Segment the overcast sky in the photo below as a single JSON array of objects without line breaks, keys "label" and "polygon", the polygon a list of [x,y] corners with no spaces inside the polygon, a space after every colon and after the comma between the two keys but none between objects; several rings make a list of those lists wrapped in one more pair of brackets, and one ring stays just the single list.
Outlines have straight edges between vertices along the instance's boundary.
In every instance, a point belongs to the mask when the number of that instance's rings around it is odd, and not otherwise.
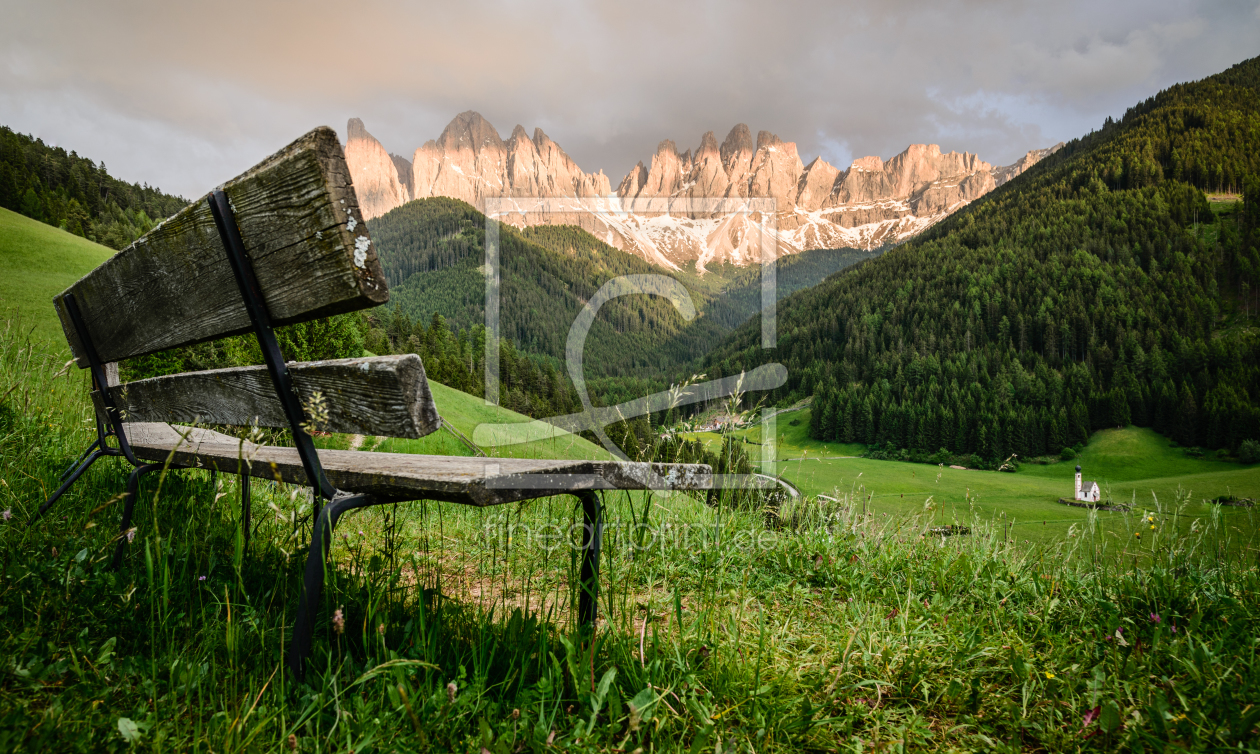
[{"label": "overcast sky", "polygon": [[972,151],[994,164],[1009,164],[1026,151],[1080,135],[1174,82],[1199,79],[1260,53],[1260,0],[1213,2],[1149,0],[1071,3],[998,1],[841,3],[716,0],[709,2],[408,2],[396,1],[276,3],[264,0],[68,2],[49,0],[0,0],[0,123],[105,163],[113,175],[195,198],[314,126],[330,124],[344,137],[347,118],[360,116],[389,151],[409,156],[463,110],[478,110],[506,137],[515,124],[541,127],[587,171],[603,168],[615,186],[637,160],[647,161],[662,138],[694,150],[707,129],[721,140],[737,121],[795,142],[805,163],[817,155],[842,168],[865,154],[890,157],[915,142],[939,143],[944,150]]}]

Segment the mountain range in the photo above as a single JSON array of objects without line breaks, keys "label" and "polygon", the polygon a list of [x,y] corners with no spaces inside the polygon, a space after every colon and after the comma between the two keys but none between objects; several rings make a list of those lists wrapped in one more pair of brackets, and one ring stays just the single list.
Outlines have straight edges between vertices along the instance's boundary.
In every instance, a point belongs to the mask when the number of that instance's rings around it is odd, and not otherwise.
[{"label": "mountain range", "polygon": [[703,135],[698,149],[680,152],[673,141],[663,140],[646,165],[641,161],[613,188],[604,172],[586,173],[539,128],[531,136],[518,124],[506,141],[479,113],[468,111],[455,117],[438,138],[420,146],[410,159],[389,153],[356,117],[347,124],[346,158],[367,219],[375,218],[414,199],[442,196],[463,200],[482,211],[497,205],[501,219],[513,225],[567,224],[581,227],[612,246],[635,254],[651,263],[675,270],[693,266],[702,274],[712,263],[751,264],[763,258],[761,239],[778,239],[766,252],[774,257],[820,248],[878,249],[910,238],[1017,175],[1063,145],[1032,151],[1010,166],[995,167],[972,153],[942,152],[936,144],[915,144],[886,162],[877,156],[862,157],[842,171],[818,157],[804,165],[794,144],[762,130],[755,139],[746,124],[735,125],[720,145],[712,131]]}]

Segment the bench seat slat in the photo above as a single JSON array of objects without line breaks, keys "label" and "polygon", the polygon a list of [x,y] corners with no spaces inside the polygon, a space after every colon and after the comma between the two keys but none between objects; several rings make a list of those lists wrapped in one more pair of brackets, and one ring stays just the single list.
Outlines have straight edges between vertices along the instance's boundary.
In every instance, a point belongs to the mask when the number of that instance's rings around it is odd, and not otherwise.
[{"label": "bench seat slat", "polygon": [[[230,200],[273,325],[289,324],[374,306],[389,300],[387,284],[359,209],[342,148],[334,131],[323,126],[312,131],[223,186]],[[73,291],[102,362],[110,362],[250,331],[250,321],[207,203],[200,198],[115,255],[53,299],[77,364],[86,368],[87,360],[64,306],[63,295]]]},{"label": "bench seat slat", "polygon": [[[428,386],[421,359],[413,354],[288,364],[301,403],[307,406],[316,392],[322,394],[329,416],[316,427],[323,431],[416,439],[439,429],[441,421]],[[266,366],[255,366],[210,370],[152,378],[110,388],[114,402],[133,422],[186,422],[246,426],[256,423],[262,427],[289,427]],[[99,404],[99,392],[92,395]]]},{"label": "bench seat slat", "polygon": [[[339,490],[372,494],[382,500],[432,499],[484,507],[584,489],[642,489],[653,487],[680,490],[710,489],[713,475],[709,466],[694,464],[659,464],[569,460],[551,460],[412,455],[361,451],[320,450],[318,454],[326,475]],[[295,448],[254,445],[208,430],[171,427],[165,423],[128,424],[128,434],[137,457],[163,463],[169,456],[174,464],[206,468],[236,474],[244,467],[251,476],[307,485],[306,476]]]}]

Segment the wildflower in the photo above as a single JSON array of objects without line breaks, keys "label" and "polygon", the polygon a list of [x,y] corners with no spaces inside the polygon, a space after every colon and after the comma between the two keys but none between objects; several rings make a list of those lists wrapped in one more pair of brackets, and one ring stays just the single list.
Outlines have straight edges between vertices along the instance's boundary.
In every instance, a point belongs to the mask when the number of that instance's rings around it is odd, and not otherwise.
[{"label": "wildflower", "polygon": [[11,508],[4,510],[0,515],[5,522],[9,521],[12,517],[12,513]]},{"label": "wildflower", "polygon": [[127,531],[126,537],[128,542],[129,543],[133,542],[136,534],[136,529],[133,527]]},{"label": "wildflower", "polygon": [[456,684],[453,682],[447,683],[446,689],[448,700],[448,702],[453,703],[458,689]]},{"label": "wildflower", "polygon": [[385,625],[382,623],[378,625],[378,634],[383,637],[385,633]]},{"label": "wildflower", "polygon": [[201,582],[203,582],[206,580],[206,576],[205,575],[201,575],[198,580]]},{"label": "wildflower", "polygon": [[339,635],[344,633],[344,614],[342,609],[340,606],[334,613],[331,621],[335,631]]},{"label": "wildflower", "polygon": [[1135,538],[1136,538],[1140,539],[1141,535],[1141,533],[1139,532],[1135,532],[1134,534]]},{"label": "wildflower", "polygon": [[1046,679],[1054,679],[1056,675],[1051,672],[1047,671],[1044,672]]},{"label": "wildflower", "polygon": [[1154,623],[1160,623],[1161,619],[1159,615],[1153,612],[1149,616],[1150,620]]},{"label": "wildflower", "polygon": [[297,748],[297,738],[295,734],[290,734],[288,737],[288,747],[290,751],[295,751]]},{"label": "wildflower", "polygon": [[1151,525],[1150,528],[1152,530],[1154,530],[1156,528],[1155,525]]}]

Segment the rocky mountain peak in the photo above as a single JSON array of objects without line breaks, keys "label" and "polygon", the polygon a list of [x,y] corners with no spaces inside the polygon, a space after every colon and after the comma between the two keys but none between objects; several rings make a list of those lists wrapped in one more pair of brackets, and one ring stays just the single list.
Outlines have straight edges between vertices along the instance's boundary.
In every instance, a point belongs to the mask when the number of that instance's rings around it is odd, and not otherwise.
[{"label": "rocky mountain peak", "polygon": [[347,127],[347,141],[352,140],[366,138],[372,138],[366,129],[362,120],[358,118],[350,118]]},{"label": "rocky mountain peak", "polygon": [[474,111],[466,111],[456,116],[442,133],[437,143],[444,148],[464,148],[479,150],[489,147],[501,149],[505,146],[495,128],[478,113]]},{"label": "rocky mountain peak", "polygon": [[408,200],[410,193],[399,179],[398,165],[380,143],[368,132],[360,118],[351,118],[347,124],[346,159],[364,217],[374,217]]},{"label": "rocky mountain peak", "polygon": [[[693,262],[700,271],[709,262],[753,263],[762,256],[753,239],[763,237],[748,214],[726,215],[702,204],[680,200],[758,197],[774,198],[779,255],[814,248],[875,248],[910,237],[1024,171],[1062,145],[1029,152],[1013,165],[996,168],[970,152],[943,152],[936,144],[913,144],[888,161],[874,155],[856,159],[842,171],[818,157],[803,165],[794,142],[786,142],[770,131],[759,131],[755,141],[747,124],[736,124],[719,146],[713,131],[702,134],[698,147],[681,151],[672,139],[661,140],[647,164],[640,160],[621,180],[614,195],[620,199],[668,199],[668,204],[653,203],[650,217],[632,203],[586,205],[511,219],[515,224],[566,223],[579,224],[611,244],[670,268]],[[346,157],[365,217],[370,219],[414,198],[449,195],[482,208],[490,197],[605,198],[613,192],[604,171],[586,174],[540,127],[530,137],[523,125],[515,125],[506,143],[490,123],[473,110],[453,118],[437,140],[425,142],[410,161],[387,152],[357,117],[347,123]]]},{"label": "rocky mountain peak", "polygon": [[782,143],[778,136],[768,131],[763,130],[758,133],[756,145],[756,150],[759,151],[766,147],[777,145]]},{"label": "rocky mountain peak", "polygon": [[413,199],[446,195],[483,208],[485,198],[509,196],[528,197],[582,197],[605,196],[611,193],[608,177],[601,172],[586,174],[538,127],[531,138],[524,126],[517,124],[505,142],[491,123],[475,111],[467,111],[454,117],[436,140],[429,140],[416,150],[410,162],[402,157],[389,155],[367,132],[359,118],[348,121],[346,157],[367,220]]},{"label": "rocky mountain peak", "polygon": [[697,161],[701,155],[712,153],[718,156],[719,161],[721,158],[720,148],[717,142],[713,131],[708,131],[701,137],[701,143],[696,152]]},{"label": "rocky mountain peak", "polygon": [[720,150],[724,164],[736,155],[743,153],[752,153],[754,145],[749,127],[745,124],[739,123],[733,127],[722,144]]}]

